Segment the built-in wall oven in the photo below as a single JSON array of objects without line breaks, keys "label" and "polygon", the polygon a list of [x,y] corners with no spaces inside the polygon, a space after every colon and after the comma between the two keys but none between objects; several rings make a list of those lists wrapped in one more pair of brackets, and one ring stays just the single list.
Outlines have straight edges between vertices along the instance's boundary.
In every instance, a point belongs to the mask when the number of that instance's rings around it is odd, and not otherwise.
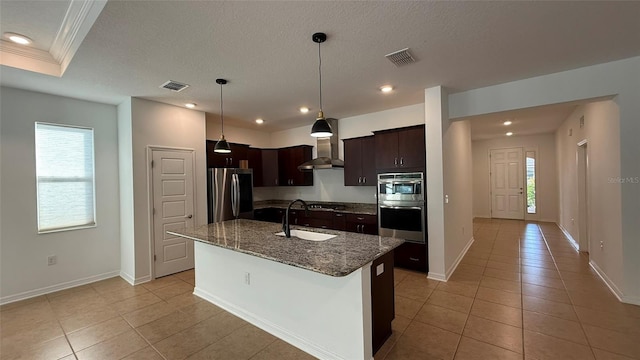
[{"label": "built-in wall oven", "polygon": [[425,218],[424,174],[420,172],[412,173],[388,173],[378,174],[378,213],[379,235],[401,238],[411,242],[420,243],[425,243],[425,235],[426,231]]}]

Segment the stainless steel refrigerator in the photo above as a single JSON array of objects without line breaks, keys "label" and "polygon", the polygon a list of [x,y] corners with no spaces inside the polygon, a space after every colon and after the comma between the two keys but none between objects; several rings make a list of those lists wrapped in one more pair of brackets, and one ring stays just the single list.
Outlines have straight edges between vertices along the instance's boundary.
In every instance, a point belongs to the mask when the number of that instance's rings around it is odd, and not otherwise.
[{"label": "stainless steel refrigerator", "polygon": [[253,204],[253,178],[252,169],[228,168],[210,168],[208,171],[208,222],[211,223],[240,218],[252,218]]}]

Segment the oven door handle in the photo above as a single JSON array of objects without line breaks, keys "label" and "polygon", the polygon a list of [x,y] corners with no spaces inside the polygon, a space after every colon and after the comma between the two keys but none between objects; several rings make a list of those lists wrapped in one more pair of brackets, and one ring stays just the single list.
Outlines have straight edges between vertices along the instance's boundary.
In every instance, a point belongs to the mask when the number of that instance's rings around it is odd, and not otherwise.
[{"label": "oven door handle", "polygon": [[418,210],[422,210],[422,207],[418,206],[391,206],[379,205],[380,208],[393,209],[407,209]]}]

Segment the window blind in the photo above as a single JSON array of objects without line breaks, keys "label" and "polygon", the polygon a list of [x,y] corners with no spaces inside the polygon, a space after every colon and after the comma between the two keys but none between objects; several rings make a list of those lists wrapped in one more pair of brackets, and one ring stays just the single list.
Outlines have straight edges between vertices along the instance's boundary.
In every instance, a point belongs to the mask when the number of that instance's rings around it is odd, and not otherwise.
[{"label": "window blind", "polygon": [[38,223],[38,232],[56,231],[91,226],[95,225],[94,159],[94,140],[93,129],[41,123],[36,123],[35,133]]}]

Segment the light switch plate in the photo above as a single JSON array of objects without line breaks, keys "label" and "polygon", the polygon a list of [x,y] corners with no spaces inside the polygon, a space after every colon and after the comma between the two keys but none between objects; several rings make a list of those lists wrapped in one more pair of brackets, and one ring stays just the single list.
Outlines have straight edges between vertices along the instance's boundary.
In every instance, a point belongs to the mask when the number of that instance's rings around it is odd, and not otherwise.
[{"label": "light switch plate", "polygon": [[384,274],[384,263],[380,263],[382,264],[377,265],[376,270],[376,276],[378,276],[382,274],[383,272]]}]

